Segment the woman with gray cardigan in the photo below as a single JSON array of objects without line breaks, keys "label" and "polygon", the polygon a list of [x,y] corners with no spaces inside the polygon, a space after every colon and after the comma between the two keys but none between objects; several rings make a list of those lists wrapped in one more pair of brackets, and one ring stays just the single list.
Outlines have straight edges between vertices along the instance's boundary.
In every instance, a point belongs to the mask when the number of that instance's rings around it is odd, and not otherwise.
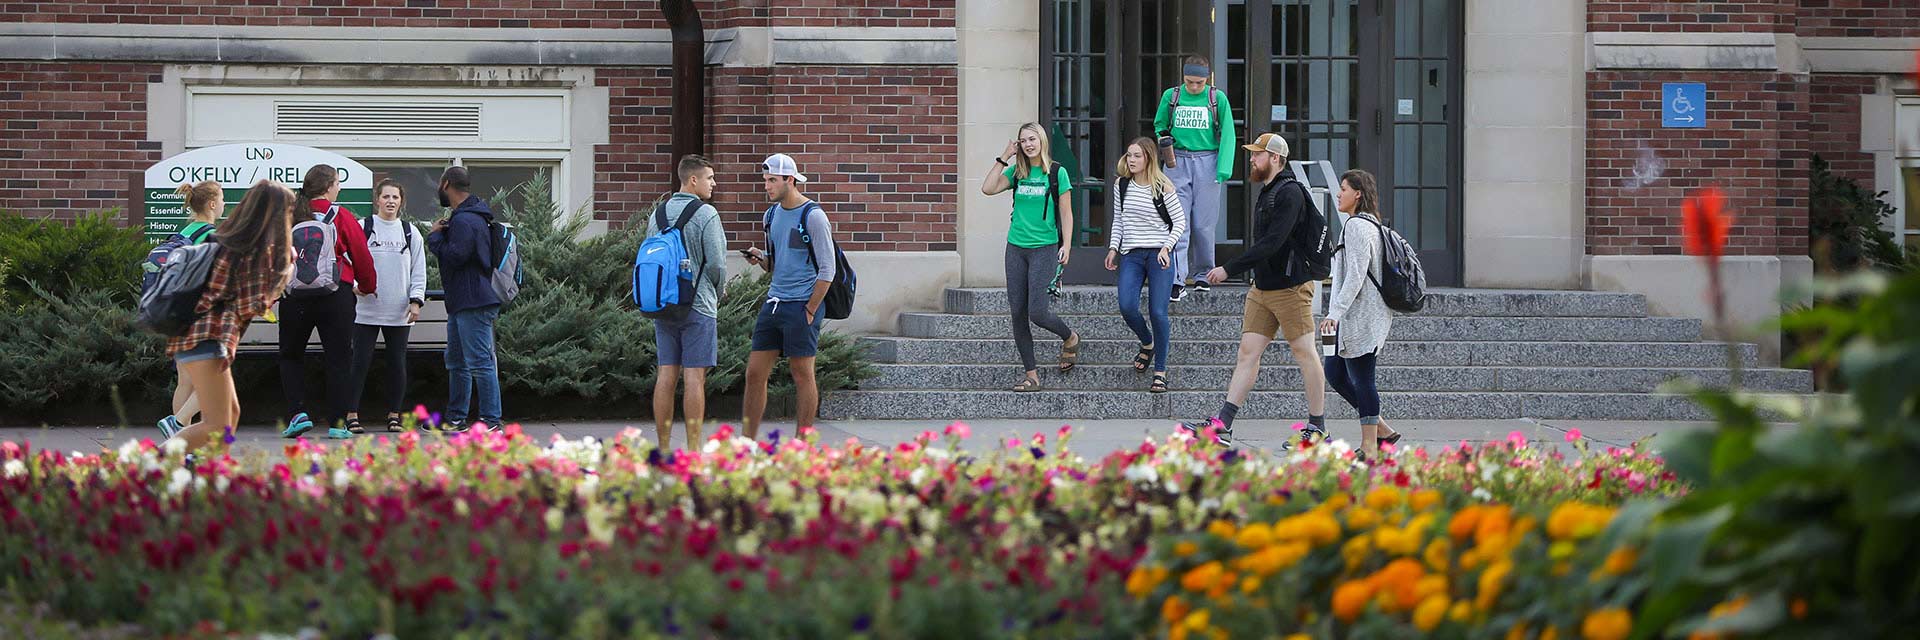
[{"label": "woman with gray cardigan", "polygon": [[1380,227],[1376,181],[1369,172],[1352,169],[1341,176],[1337,208],[1342,214],[1342,244],[1332,268],[1333,287],[1326,316],[1320,325],[1321,332],[1337,331],[1337,355],[1324,357],[1323,366],[1330,385],[1360,416],[1362,450],[1377,452],[1380,444],[1397,444],[1402,435],[1392,430],[1380,417],[1380,399],[1376,384],[1376,358],[1387,341],[1393,316],[1370,276],[1384,271],[1384,249]]}]

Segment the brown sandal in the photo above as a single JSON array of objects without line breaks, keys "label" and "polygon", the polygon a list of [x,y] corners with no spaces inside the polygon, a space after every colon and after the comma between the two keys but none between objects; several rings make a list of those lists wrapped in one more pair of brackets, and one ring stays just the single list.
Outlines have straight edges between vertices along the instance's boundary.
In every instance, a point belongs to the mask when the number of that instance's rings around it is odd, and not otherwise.
[{"label": "brown sandal", "polygon": [[1042,390],[1040,383],[1035,379],[1029,379],[1023,378],[1021,382],[1012,387],[1011,391],[1019,393],[1024,393],[1037,392]]},{"label": "brown sandal", "polygon": [[1067,342],[1063,342],[1059,359],[1059,369],[1062,374],[1071,371],[1076,365],[1082,345],[1081,337],[1076,334],[1070,336],[1071,347]]}]

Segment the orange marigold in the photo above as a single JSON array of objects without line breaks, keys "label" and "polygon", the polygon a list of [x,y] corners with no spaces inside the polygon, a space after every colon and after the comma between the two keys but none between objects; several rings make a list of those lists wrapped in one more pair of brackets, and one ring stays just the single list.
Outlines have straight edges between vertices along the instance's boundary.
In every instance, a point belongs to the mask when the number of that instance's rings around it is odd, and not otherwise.
[{"label": "orange marigold", "polygon": [[1338,586],[1333,594],[1332,603],[1333,612],[1336,617],[1344,622],[1352,622],[1365,608],[1368,603],[1373,597],[1375,589],[1370,581],[1358,580],[1346,582]]},{"label": "orange marigold", "polygon": [[1614,550],[1608,555],[1599,572],[1606,576],[1621,576],[1632,570],[1637,564],[1639,557],[1638,551],[1634,548],[1629,546],[1624,546]]},{"label": "orange marigold", "polygon": [[1607,608],[1590,613],[1582,623],[1581,632],[1584,640],[1624,640],[1632,630],[1632,620],[1630,612],[1619,608]]}]

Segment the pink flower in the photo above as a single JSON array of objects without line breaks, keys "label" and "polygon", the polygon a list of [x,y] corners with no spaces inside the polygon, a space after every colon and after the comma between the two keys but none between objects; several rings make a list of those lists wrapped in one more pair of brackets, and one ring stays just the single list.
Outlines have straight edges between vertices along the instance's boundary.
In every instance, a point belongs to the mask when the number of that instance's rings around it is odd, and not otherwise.
[{"label": "pink flower", "polygon": [[1509,433],[1507,437],[1507,442],[1512,448],[1517,449],[1522,447],[1526,441],[1525,437],[1520,431],[1516,430]]},{"label": "pink flower", "polygon": [[1583,433],[1577,428],[1573,428],[1565,434],[1565,441],[1571,443],[1575,442],[1581,439]]},{"label": "pink flower", "polygon": [[1057,430],[1057,437],[1060,439],[1064,439],[1068,437],[1071,431],[1072,427],[1064,424]]},{"label": "pink flower", "polygon": [[972,432],[970,426],[962,422],[954,422],[946,427],[944,431],[946,435],[954,436],[961,439],[965,439],[971,436]]}]

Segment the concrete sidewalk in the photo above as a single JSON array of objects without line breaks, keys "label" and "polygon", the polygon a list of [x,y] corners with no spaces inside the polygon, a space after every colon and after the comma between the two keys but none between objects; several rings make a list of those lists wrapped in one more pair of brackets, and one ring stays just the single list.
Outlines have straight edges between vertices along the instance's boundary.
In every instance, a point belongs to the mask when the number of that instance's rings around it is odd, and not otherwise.
[{"label": "concrete sidewalk", "polygon": [[[1592,446],[1625,446],[1637,440],[1666,431],[1710,427],[1712,423],[1624,421],[1544,421],[1520,420],[1398,420],[1392,426],[1406,435],[1400,446],[1446,446],[1464,440],[1472,442],[1503,440],[1516,431],[1531,441],[1564,447],[1567,434],[1576,428]],[[1177,430],[1172,420],[1142,420],[987,420],[968,423],[974,435],[965,445],[969,449],[995,446],[1010,436],[1026,438],[1036,433],[1046,434],[1050,443],[1063,423],[1074,426],[1073,451],[1093,459],[1118,450],[1136,447],[1148,435],[1163,441]],[[86,453],[116,447],[130,439],[161,437],[156,428],[53,427],[45,428],[0,428],[0,440],[31,443],[36,447]],[[818,428],[824,441],[835,444],[854,437],[864,443],[889,446],[912,439],[923,431],[941,432],[946,421],[851,421],[819,424]],[[524,422],[521,429],[543,443],[553,436],[613,438],[631,425],[652,438],[652,423],[601,422]],[[1252,448],[1274,450],[1291,434],[1292,421],[1244,420],[1236,422],[1236,439]],[[267,428],[243,428],[236,436],[240,450],[273,451],[286,442]],[[1358,438],[1358,422],[1337,420],[1329,424],[1331,436],[1353,442]],[[776,428],[788,436],[795,430],[792,422],[763,424],[762,436]],[[676,428],[674,445],[683,446],[684,428]],[[389,435],[382,430],[375,430],[362,438]]]}]

